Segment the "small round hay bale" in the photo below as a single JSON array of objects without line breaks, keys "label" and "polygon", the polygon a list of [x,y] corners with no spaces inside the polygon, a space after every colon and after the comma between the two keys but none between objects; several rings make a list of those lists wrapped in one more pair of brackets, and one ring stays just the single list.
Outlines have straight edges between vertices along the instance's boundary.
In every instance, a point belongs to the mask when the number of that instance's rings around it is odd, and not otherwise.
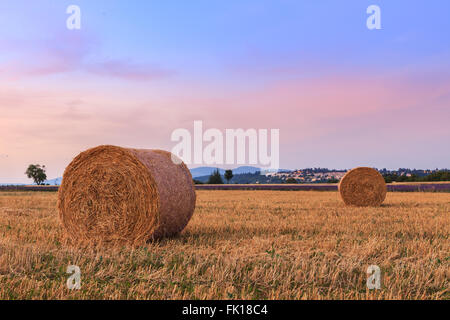
[{"label": "small round hay bale", "polygon": [[366,167],[358,167],[347,172],[341,180],[339,184],[339,190],[341,197],[346,205],[361,206],[380,206],[386,197],[387,189],[383,176],[375,169]]},{"label": "small round hay bale", "polygon": [[58,195],[58,207],[61,221],[70,238],[79,241],[90,240],[108,242],[115,241],[135,243],[142,243],[148,240],[174,235],[182,231],[188,223],[194,211],[196,196],[191,174],[186,166],[181,161],[177,164],[172,161],[172,153],[160,150],[147,150],[129,149],[113,146],[100,146],[81,153],[73,160],[65,170]]}]

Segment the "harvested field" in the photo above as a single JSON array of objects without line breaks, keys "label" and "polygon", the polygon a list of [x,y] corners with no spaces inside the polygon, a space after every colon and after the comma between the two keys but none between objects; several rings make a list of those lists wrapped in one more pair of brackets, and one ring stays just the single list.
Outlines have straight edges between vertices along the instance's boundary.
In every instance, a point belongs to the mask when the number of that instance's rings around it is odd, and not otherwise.
[{"label": "harvested field", "polygon": [[[338,191],[338,184],[320,183],[316,183],[314,184],[222,184],[218,185],[204,184],[195,185],[196,190],[263,190],[286,191]],[[395,183],[387,184],[388,191],[393,192],[450,192],[450,182],[407,182],[405,183]],[[0,186],[0,192],[5,191],[43,191],[56,192],[60,188],[57,186]]]},{"label": "harvested field", "polygon": [[[450,299],[449,283],[450,273],[450,198],[448,193],[388,193],[382,206],[374,208],[345,207],[337,192],[271,191],[199,191],[197,193],[197,208],[186,229],[178,236],[135,248],[126,247],[76,248],[61,242],[63,231],[60,225],[56,206],[57,194],[50,192],[0,192],[0,299],[367,299]],[[379,291],[366,289],[367,269],[369,265],[379,265],[382,273],[382,287]],[[71,291],[66,288],[67,265],[78,265],[81,270],[81,289]]]}]

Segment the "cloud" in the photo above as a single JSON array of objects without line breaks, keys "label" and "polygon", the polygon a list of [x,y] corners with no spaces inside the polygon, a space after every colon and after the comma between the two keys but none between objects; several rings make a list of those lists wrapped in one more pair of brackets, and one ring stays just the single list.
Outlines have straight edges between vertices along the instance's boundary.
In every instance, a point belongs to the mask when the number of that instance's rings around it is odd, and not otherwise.
[{"label": "cloud", "polygon": [[2,47],[7,53],[0,68],[3,74],[11,78],[36,77],[68,72],[75,71],[83,65],[83,61],[87,55],[91,52],[91,47],[95,45],[95,41],[85,35],[74,33],[60,33],[48,38],[29,40],[28,41],[18,40],[2,41]]},{"label": "cloud", "polygon": [[72,105],[72,106],[67,107],[67,109],[59,115],[55,116],[56,120],[65,121],[84,121],[90,118],[91,116],[90,114],[86,112],[80,111],[78,107]]},{"label": "cloud", "polygon": [[112,60],[107,60],[103,57],[96,57],[95,62],[92,62],[92,58],[100,45],[100,42],[88,34],[67,31],[58,34],[54,34],[52,37],[30,41],[13,40],[13,41],[1,40],[1,49],[8,53],[0,61],[0,73],[9,79],[19,79],[27,77],[38,77],[75,72],[83,72],[99,76],[112,77],[132,81],[148,81],[167,77],[173,74],[172,71],[146,63],[138,64],[127,58],[119,58]]},{"label": "cloud", "polygon": [[87,71],[94,74],[109,77],[113,77],[123,79],[138,81],[147,81],[162,78],[164,78],[173,74],[173,72],[160,68],[148,65],[142,65],[136,64],[128,60],[111,60],[107,61],[89,65],[86,68]]}]

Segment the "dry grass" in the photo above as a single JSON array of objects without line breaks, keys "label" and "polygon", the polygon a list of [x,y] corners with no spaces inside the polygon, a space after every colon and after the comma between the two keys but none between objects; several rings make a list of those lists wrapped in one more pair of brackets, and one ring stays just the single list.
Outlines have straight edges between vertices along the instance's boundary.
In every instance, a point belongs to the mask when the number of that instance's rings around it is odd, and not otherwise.
[{"label": "dry grass", "polygon": [[[450,220],[450,196],[446,193],[388,193],[385,203],[378,208],[359,208],[347,207],[339,200],[337,192],[241,191],[199,191],[196,211],[188,226],[178,237],[164,240],[133,249],[127,247],[76,249],[61,243],[62,234],[56,209],[57,193],[0,193],[0,299],[6,299],[277,299],[449,299],[450,246],[449,242]],[[366,288],[366,270],[371,263],[380,266],[382,273],[382,290],[370,290]],[[82,285],[81,290],[69,291],[66,286],[66,269],[71,263],[81,267]]]}]

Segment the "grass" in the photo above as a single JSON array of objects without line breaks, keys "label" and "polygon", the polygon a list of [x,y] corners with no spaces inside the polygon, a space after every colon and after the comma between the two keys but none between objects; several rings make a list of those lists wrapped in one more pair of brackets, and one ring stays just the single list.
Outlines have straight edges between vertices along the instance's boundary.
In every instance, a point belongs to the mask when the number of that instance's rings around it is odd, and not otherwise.
[{"label": "grass", "polygon": [[[183,233],[177,237],[135,248],[123,247],[104,247],[76,248],[65,242],[56,209],[56,193],[36,192],[0,192],[0,299],[446,299],[450,299],[449,283],[450,269],[450,199],[447,193],[388,193],[384,206],[377,208],[360,208],[344,207],[336,192],[245,191],[198,191],[197,208],[193,218]],[[367,267],[373,264],[378,265],[382,272],[382,287],[379,291],[366,289]],[[68,290],[66,268],[71,264],[81,267],[81,290]]]}]

